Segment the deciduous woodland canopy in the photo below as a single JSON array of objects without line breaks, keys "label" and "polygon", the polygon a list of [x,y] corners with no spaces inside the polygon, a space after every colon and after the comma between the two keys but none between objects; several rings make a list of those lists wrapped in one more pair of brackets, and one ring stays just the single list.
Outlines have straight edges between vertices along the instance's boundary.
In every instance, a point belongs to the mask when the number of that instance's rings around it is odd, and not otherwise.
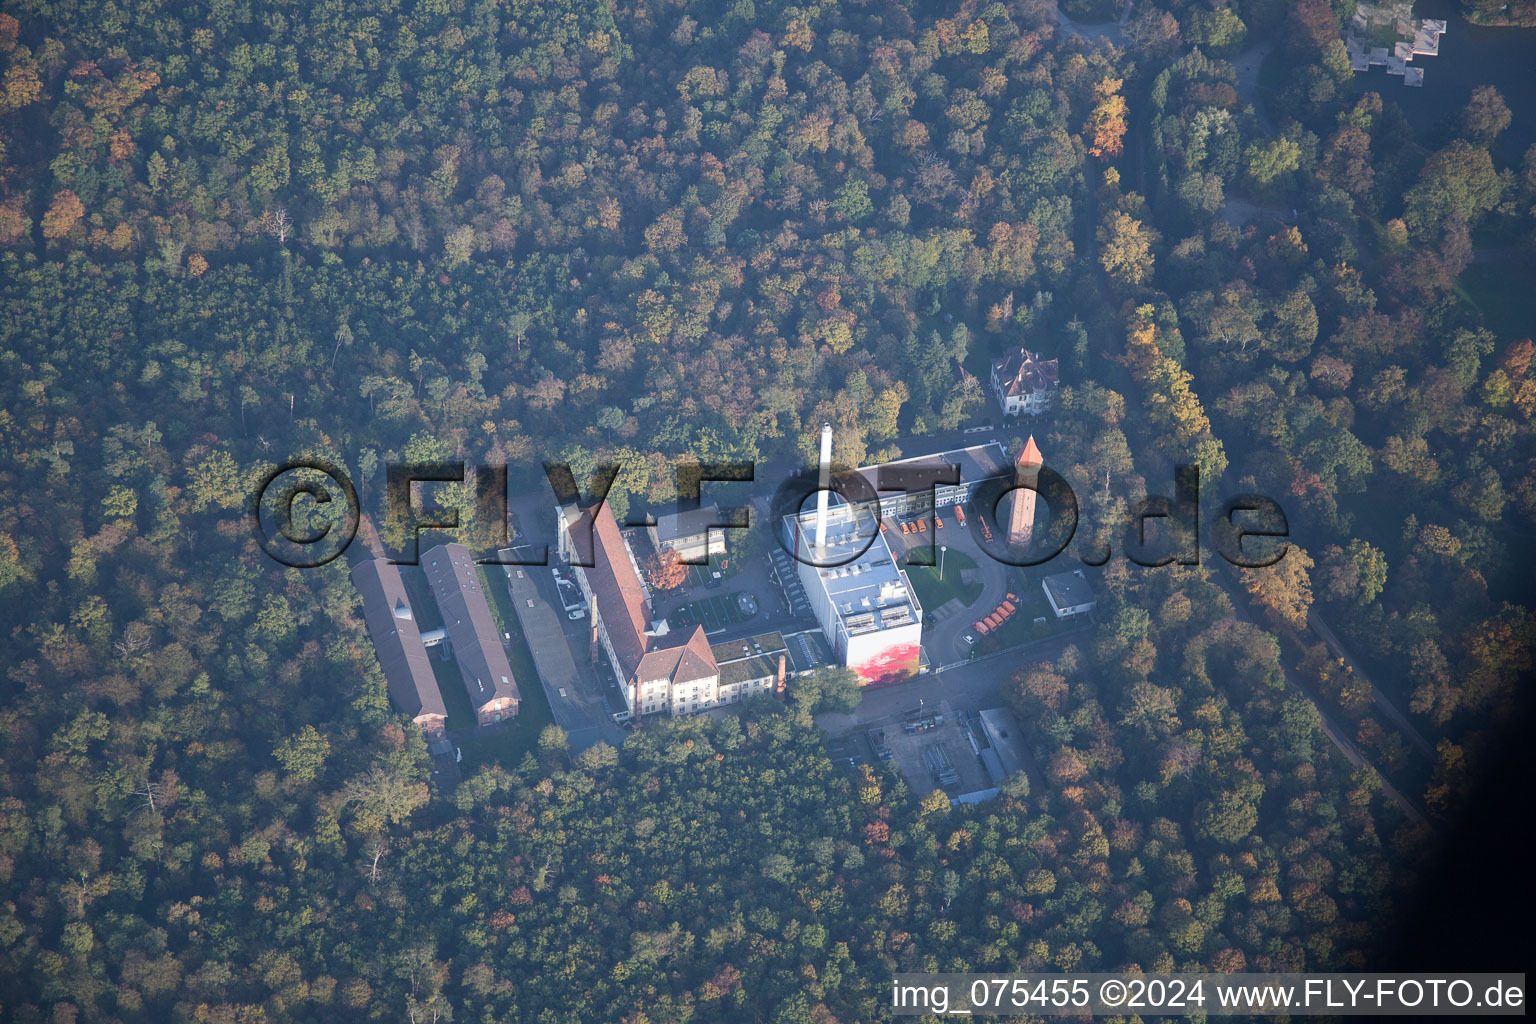
[{"label": "deciduous woodland canopy", "polygon": [[[13,1021],[529,1020],[874,1021],[891,970],[1360,968],[1371,964],[1488,745],[1531,665],[1530,536],[1536,517],[1535,397],[1528,290],[1536,153],[1512,165],[1497,149],[1504,99],[1482,90],[1455,124],[1415,128],[1350,70],[1338,34],[1349,0],[1146,0],[1124,25],[1064,31],[1040,0],[899,3],[411,1],[175,4],[17,0],[0,15],[0,653],[7,689],[0,715],[0,1012]],[[286,572],[258,555],[240,520],[245,486],[279,457],[315,453],[348,465],[368,498],[382,461],[452,457],[511,463],[623,461],[615,511],[668,500],[676,461],[805,457],[821,421],[836,423],[839,461],[858,465],[891,453],[895,438],[955,428],[984,413],[988,363],[1015,344],[1062,360],[1059,407],[1034,429],[1084,503],[1083,549],[1117,534],[1130,502],[1197,460],[1206,479],[1281,496],[1302,548],[1275,573],[1105,568],[1095,631],[1049,663],[995,663],[1043,774],[976,808],[914,797],[894,771],[834,772],[810,717],[816,690],[719,722],[671,722],[568,761],[558,730],[511,740],[450,797],[432,795],[423,743],[390,706],[343,564]],[[1307,612],[1323,616],[1381,688],[1382,699],[1314,634]],[[1253,81],[1232,60],[1258,41],[1279,41]],[[1108,4],[1065,0],[1074,25],[1111,21]]]}]

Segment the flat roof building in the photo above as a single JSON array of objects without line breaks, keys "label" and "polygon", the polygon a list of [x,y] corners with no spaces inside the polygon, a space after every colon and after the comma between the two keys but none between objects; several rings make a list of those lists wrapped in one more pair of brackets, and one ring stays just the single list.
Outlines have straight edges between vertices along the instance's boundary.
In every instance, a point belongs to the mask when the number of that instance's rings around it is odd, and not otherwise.
[{"label": "flat roof building", "polygon": [[[982,444],[896,460],[886,463],[859,468],[856,472],[865,479],[872,493],[878,494],[882,518],[897,518],[915,515],[936,507],[941,508],[968,501],[977,486],[988,478],[1005,478],[1011,482],[1012,466],[1001,443],[993,441]],[[880,491],[882,470],[888,484],[902,480],[917,481],[950,465],[959,466],[959,484],[953,485],[943,484],[908,492],[897,490]]]},{"label": "flat roof building", "polygon": [[444,735],[446,727],[446,709],[422,639],[417,619],[398,567],[383,558],[357,562],[351,571],[351,578],[362,598],[364,615],[377,657],[386,679],[391,698],[397,707],[411,717],[427,737],[436,739]]},{"label": "flat roof building", "polygon": [[1095,604],[1092,589],[1081,569],[1047,576],[1042,580],[1042,588],[1053,611],[1058,619],[1064,618],[1091,610]]},{"label": "flat roof building", "polygon": [[1026,770],[1027,763],[1023,748],[1023,737],[1013,716],[1004,708],[985,709],[979,713],[984,735],[989,742],[997,767],[1003,774],[994,777],[994,782],[1000,782],[1009,775]]},{"label": "flat roof building", "polygon": [[858,674],[863,685],[882,685],[901,681],[916,673],[920,667],[922,609],[906,575],[896,563],[870,508],[844,503],[827,508],[823,546],[816,548],[818,511],[809,511],[784,519],[790,550],[796,554],[797,571],[813,611],[834,654],[841,663]]},{"label": "flat roof building", "polygon": [[517,716],[520,694],[487,601],[473,557],[462,544],[447,542],[422,554],[422,567],[444,621],[444,626],[470,702],[481,726]]}]

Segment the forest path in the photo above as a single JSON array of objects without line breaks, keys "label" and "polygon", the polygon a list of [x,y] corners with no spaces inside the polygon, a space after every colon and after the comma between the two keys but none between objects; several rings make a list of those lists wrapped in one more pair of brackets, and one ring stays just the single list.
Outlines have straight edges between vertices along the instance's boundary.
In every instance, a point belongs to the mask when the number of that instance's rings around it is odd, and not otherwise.
[{"label": "forest path", "polygon": [[1265,41],[1251,47],[1232,59],[1237,78],[1237,90],[1240,98],[1252,105],[1265,135],[1275,135],[1275,128],[1264,107],[1258,88],[1260,70],[1265,59],[1274,48],[1273,42]]},{"label": "forest path", "polygon": [[[1100,260],[1099,245],[1094,227],[1100,218],[1095,191],[1089,188],[1085,205],[1087,229],[1078,236],[1084,256],[1096,268],[1095,281],[1103,308],[1116,309],[1120,305]],[[1343,730],[1334,723],[1320,701],[1304,687],[1294,670],[1282,656],[1281,665],[1287,684],[1308,699],[1318,712],[1320,729],[1350,763],[1358,767],[1371,764]],[[1171,477],[1167,461],[1158,452],[1144,423],[1136,437],[1131,438],[1133,458],[1138,471],[1149,481]],[[1416,823],[1428,827],[1430,823],[1418,806],[1392,784],[1380,770],[1371,765],[1376,772],[1384,794]],[[1122,370],[1116,376],[1128,401],[1144,407],[1145,396],[1138,382],[1121,367],[1115,356],[1120,353],[1105,340],[1099,347],[1100,353]],[[1218,570],[1210,576],[1228,595],[1237,616],[1268,631],[1269,627],[1258,621],[1246,601],[1233,591],[1234,583]],[[1268,209],[1242,200],[1233,200],[1259,210]]]},{"label": "forest path", "polygon": [[1377,687],[1328,625],[1315,610],[1308,610],[1308,625],[1323,641],[1336,656],[1359,678],[1370,684],[1375,704],[1397,727],[1402,734],[1412,745],[1433,762],[1436,757],[1435,749],[1410,721],[1381,690]]},{"label": "forest path", "polygon": [[[1417,803],[1395,787],[1382,771],[1369,760],[1349,736],[1348,729],[1335,722],[1316,695],[1307,688],[1282,651],[1280,662],[1287,686],[1308,699],[1318,711],[1320,730],[1331,740],[1346,760],[1357,767],[1371,767],[1375,772],[1383,794],[1400,808],[1414,823],[1427,827],[1433,827]],[[1275,628],[1260,619],[1249,602],[1247,594],[1240,591],[1234,572],[1218,570],[1209,577],[1227,593],[1237,618],[1250,623],[1267,632],[1275,632]],[[1294,630],[1282,626],[1280,631],[1288,636],[1299,650],[1304,647],[1304,639]]]}]

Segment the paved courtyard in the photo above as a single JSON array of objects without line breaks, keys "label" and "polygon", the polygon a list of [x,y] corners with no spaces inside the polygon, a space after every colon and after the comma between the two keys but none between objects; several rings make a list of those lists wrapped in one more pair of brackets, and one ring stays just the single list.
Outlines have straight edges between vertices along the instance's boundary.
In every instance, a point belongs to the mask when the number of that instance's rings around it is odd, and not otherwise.
[{"label": "paved courtyard", "polygon": [[[946,724],[929,736],[940,736],[951,764],[962,771],[962,784],[986,778],[959,725],[951,737],[950,723],[959,721],[963,713],[1004,706],[1000,686],[1030,663],[1054,661],[1069,644],[1085,642],[1083,635],[1065,635],[1051,639],[1027,649],[1008,652],[1000,656],[918,676],[905,683],[864,691],[860,705],[851,713],[826,713],[816,716],[816,723],[830,735],[829,751],[834,758],[852,756],[860,760],[869,760],[869,750],[862,738],[869,728],[884,728],[898,766],[915,792],[926,793],[935,785],[922,760],[923,742],[916,743],[911,753],[903,754],[896,740],[921,740],[924,734],[908,738],[901,732],[907,711],[922,702],[925,710],[945,714]],[[1025,746],[1026,769],[1036,790],[1044,783]],[[947,787],[953,794],[987,788],[985,783],[965,789]],[[979,776],[966,775],[961,763],[974,764]],[[1022,721],[1018,724],[1027,733],[1036,727],[1034,722]],[[949,750],[955,741],[965,746],[958,751]]]},{"label": "paved courtyard", "polygon": [[[942,529],[929,522],[924,532],[903,534],[898,521],[889,521],[885,536],[894,556],[904,564],[915,550],[926,561],[929,557],[928,547],[932,545],[932,556],[937,561],[940,545],[946,546],[950,552],[964,552],[975,564],[974,577],[981,585],[981,592],[968,606],[950,602],[935,620],[925,612],[923,644],[930,664],[936,667],[965,661],[972,654],[972,645],[965,642],[964,636],[975,632],[973,626],[975,620],[991,612],[1011,590],[1017,592],[1019,581],[1013,567],[998,562],[980,548],[968,528],[960,526],[953,507],[938,510],[936,516],[944,522]],[[946,573],[950,571],[946,552]]]},{"label": "paved courtyard", "polygon": [[939,786],[924,756],[935,750],[941,752],[945,763],[952,767],[959,776],[959,781],[942,787],[950,797],[990,788],[992,783],[966,737],[961,714],[946,714],[943,725],[911,735],[906,734],[900,724],[885,727],[885,739],[893,754],[893,759],[916,796],[924,796]]}]

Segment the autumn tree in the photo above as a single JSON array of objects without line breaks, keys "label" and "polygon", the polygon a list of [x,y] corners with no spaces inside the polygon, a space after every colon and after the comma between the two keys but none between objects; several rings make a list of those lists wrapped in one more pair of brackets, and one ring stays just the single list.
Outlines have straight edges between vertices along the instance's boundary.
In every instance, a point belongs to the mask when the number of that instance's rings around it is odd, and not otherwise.
[{"label": "autumn tree", "polygon": [[1461,112],[1458,119],[1458,128],[1463,137],[1478,146],[1491,149],[1498,137],[1512,123],[1512,114],[1499,90],[1492,85],[1483,85],[1473,89],[1469,103]]},{"label": "autumn tree", "polygon": [[74,191],[66,188],[59,191],[55,194],[42,220],[42,229],[45,238],[51,240],[61,239],[68,235],[85,215],[84,206]]},{"label": "autumn tree", "polygon": [[1093,107],[1083,127],[1083,134],[1089,138],[1089,153],[1099,158],[1111,158],[1120,156],[1123,151],[1122,138],[1127,128],[1126,118],[1127,108],[1125,98],[1118,93],[1122,83],[1121,79],[1106,77],[1095,85],[1093,91]]},{"label": "autumn tree", "polygon": [[1313,561],[1305,550],[1293,544],[1278,562],[1268,567],[1238,569],[1243,585],[1256,601],[1268,609],[1280,620],[1297,629],[1304,628],[1313,598],[1309,573],[1313,566]]},{"label": "autumn tree", "polygon": [[1151,277],[1154,263],[1153,246],[1160,236],[1156,230],[1125,213],[1117,210],[1111,213],[1098,230],[1098,239],[1101,248],[1100,262],[1105,271],[1115,280],[1125,285],[1138,286]]},{"label": "autumn tree", "polygon": [[687,580],[689,567],[682,562],[679,554],[674,550],[666,549],[654,553],[648,561],[646,568],[647,579],[652,589],[660,591],[672,590],[680,586]]}]

